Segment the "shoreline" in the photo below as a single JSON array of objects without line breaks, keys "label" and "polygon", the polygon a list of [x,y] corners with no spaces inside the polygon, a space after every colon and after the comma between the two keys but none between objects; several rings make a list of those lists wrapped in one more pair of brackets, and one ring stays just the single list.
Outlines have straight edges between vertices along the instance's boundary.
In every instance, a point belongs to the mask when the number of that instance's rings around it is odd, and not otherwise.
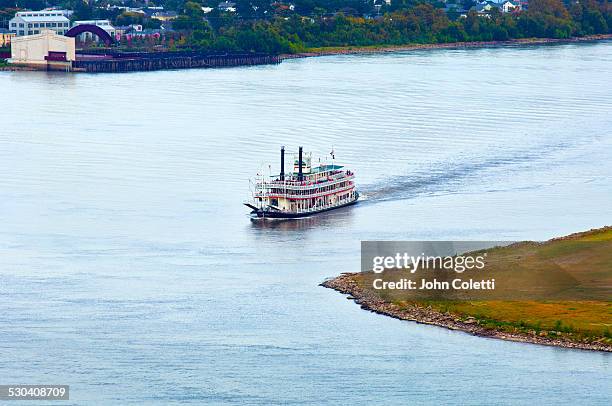
[{"label": "shoreline", "polygon": [[393,303],[386,302],[365,290],[352,278],[359,273],[343,273],[338,276],[324,281],[320,286],[332,289],[349,296],[346,298],[360,305],[362,309],[383,315],[398,319],[436,326],[467,333],[479,337],[500,339],[510,341],[574,349],[608,352],[612,352],[612,347],[598,343],[584,343],[570,341],[562,338],[554,339],[547,336],[533,335],[522,333],[510,333],[492,329],[488,329],[480,326],[475,318],[471,317],[461,320],[458,316],[447,313],[438,312],[430,308],[414,305],[407,309],[401,309]]},{"label": "shoreline", "polygon": [[11,71],[9,72],[18,71],[37,71],[37,69],[25,67],[23,66],[13,65],[15,66],[9,65],[7,66],[0,66],[0,72],[5,71]]},{"label": "shoreline", "polygon": [[[282,54],[271,56],[280,64],[283,60],[314,57],[340,55],[367,54],[379,54],[410,51],[445,49],[465,49],[494,48],[520,46],[573,43],[612,40],[612,34],[600,34],[581,37],[574,37],[565,39],[543,38],[531,38],[502,41],[488,41],[420,44],[390,45],[354,46],[319,48],[314,48],[309,51],[293,54]],[[183,66],[159,67],[155,69],[140,69],[128,70],[133,72],[142,71],[183,69],[248,66],[260,64],[239,63],[237,64],[223,64],[219,66]],[[33,68],[32,66],[14,65],[0,65],[0,72],[5,71],[47,71],[47,69]],[[73,72],[79,72],[83,70],[77,67]],[[120,73],[111,69],[110,73]],[[85,60],[80,63],[90,63]]]},{"label": "shoreline", "polygon": [[353,46],[340,47],[316,48],[310,51],[293,54],[281,54],[280,59],[291,59],[326,56],[336,55],[367,54],[387,53],[420,50],[449,49],[480,48],[488,48],[553,44],[586,42],[608,40],[612,40],[612,34],[599,34],[580,37],[574,37],[565,39],[543,38],[531,38],[502,41],[455,42],[451,43],[418,44],[396,45]]}]

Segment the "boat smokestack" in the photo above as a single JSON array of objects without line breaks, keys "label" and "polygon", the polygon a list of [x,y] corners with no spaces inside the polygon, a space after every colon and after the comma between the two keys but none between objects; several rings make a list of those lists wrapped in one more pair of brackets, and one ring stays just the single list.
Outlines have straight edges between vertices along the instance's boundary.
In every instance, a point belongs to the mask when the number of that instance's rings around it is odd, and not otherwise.
[{"label": "boat smokestack", "polygon": [[283,181],[284,181],[285,177],[284,164],[284,159],[285,147],[283,146],[281,146],[281,161],[280,176],[280,180]]},{"label": "boat smokestack", "polygon": [[303,162],[303,156],[302,158],[303,152],[303,148],[301,145],[299,148],[298,168],[298,181],[302,181],[303,179],[303,172],[302,168]]}]

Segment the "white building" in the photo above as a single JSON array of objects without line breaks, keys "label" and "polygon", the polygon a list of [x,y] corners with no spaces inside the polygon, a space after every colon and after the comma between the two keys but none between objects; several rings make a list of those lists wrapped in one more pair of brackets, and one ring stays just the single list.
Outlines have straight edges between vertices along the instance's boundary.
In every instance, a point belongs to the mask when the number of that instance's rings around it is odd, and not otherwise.
[{"label": "white building", "polygon": [[506,1],[502,3],[501,4],[501,8],[504,13],[508,13],[515,10],[521,10],[521,6],[520,3],[514,3],[510,1]]},{"label": "white building", "polygon": [[[80,25],[95,25],[101,28],[107,32],[110,36],[114,38],[116,33],[116,29],[112,25],[109,20],[83,20],[79,21],[75,21],[72,26],[74,27]],[[78,37],[81,42],[93,40],[98,40],[97,35],[90,33],[86,32],[81,34]]]},{"label": "white building", "polygon": [[508,13],[513,11],[522,9],[521,5],[518,0],[514,1],[505,0],[501,0],[498,2],[490,0],[482,0],[475,6],[475,10],[480,13],[488,12],[492,11],[493,8],[497,8],[504,13]]},{"label": "white building", "polygon": [[18,36],[31,35],[35,35],[40,33],[45,29],[52,30],[61,35],[70,29],[70,22],[63,11],[59,10],[42,10],[40,11],[27,11],[17,12],[14,18],[9,21],[9,30]]},{"label": "white building", "polygon": [[228,1],[224,1],[224,2],[219,3],[217,7],[220,11],[231,12],[236,12],[236,4],[233,2]]},{"label": "white building", "polygon": [[11,46],[11,58],[7,61],[12,64],[26,65],[45,70],[56,69],[66,70],[70,68],[72,63],[76,59],[75,50],[75,39],[56,34],[53,30],[44,29],[40,34],[25,36],[19,36],[12,39]]}]

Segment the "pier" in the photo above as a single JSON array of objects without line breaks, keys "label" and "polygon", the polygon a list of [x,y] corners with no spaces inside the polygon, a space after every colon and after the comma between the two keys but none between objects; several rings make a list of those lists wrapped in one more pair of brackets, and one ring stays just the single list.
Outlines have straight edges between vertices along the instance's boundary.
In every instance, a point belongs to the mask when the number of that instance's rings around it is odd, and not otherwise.
[{"label": "pier", "polygon": [[112,51],[101,53],[77,53],[77,57],[72,66],[74,71],[98,73],[107,72],[118,72],[149,71],[170,69],[209,68],[273,64],[278,64],[283,60],[277,55],[254,53],[213,53],[191,52],[123,52]]}]

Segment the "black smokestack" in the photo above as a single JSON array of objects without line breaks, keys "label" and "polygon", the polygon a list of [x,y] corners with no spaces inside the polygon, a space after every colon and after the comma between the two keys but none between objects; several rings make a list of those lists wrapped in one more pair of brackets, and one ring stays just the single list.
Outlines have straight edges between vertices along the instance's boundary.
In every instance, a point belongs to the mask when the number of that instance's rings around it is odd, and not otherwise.
[{"label": "black smokestack", "polygon": [[283,181],[284,181],[285,176],[284,165],[284,156],[285,148],[283,145],[281,148],[281,163],[280,176],[280,180]]},{"label": "black smokestack", "polygon": [[299,149],[299,153],[298,166],[299,164],[298,173],[298,180],[301,181],[303,180],[302,161],[303,163],[302,155],[303,151],[303,147],[300,146]]}]

